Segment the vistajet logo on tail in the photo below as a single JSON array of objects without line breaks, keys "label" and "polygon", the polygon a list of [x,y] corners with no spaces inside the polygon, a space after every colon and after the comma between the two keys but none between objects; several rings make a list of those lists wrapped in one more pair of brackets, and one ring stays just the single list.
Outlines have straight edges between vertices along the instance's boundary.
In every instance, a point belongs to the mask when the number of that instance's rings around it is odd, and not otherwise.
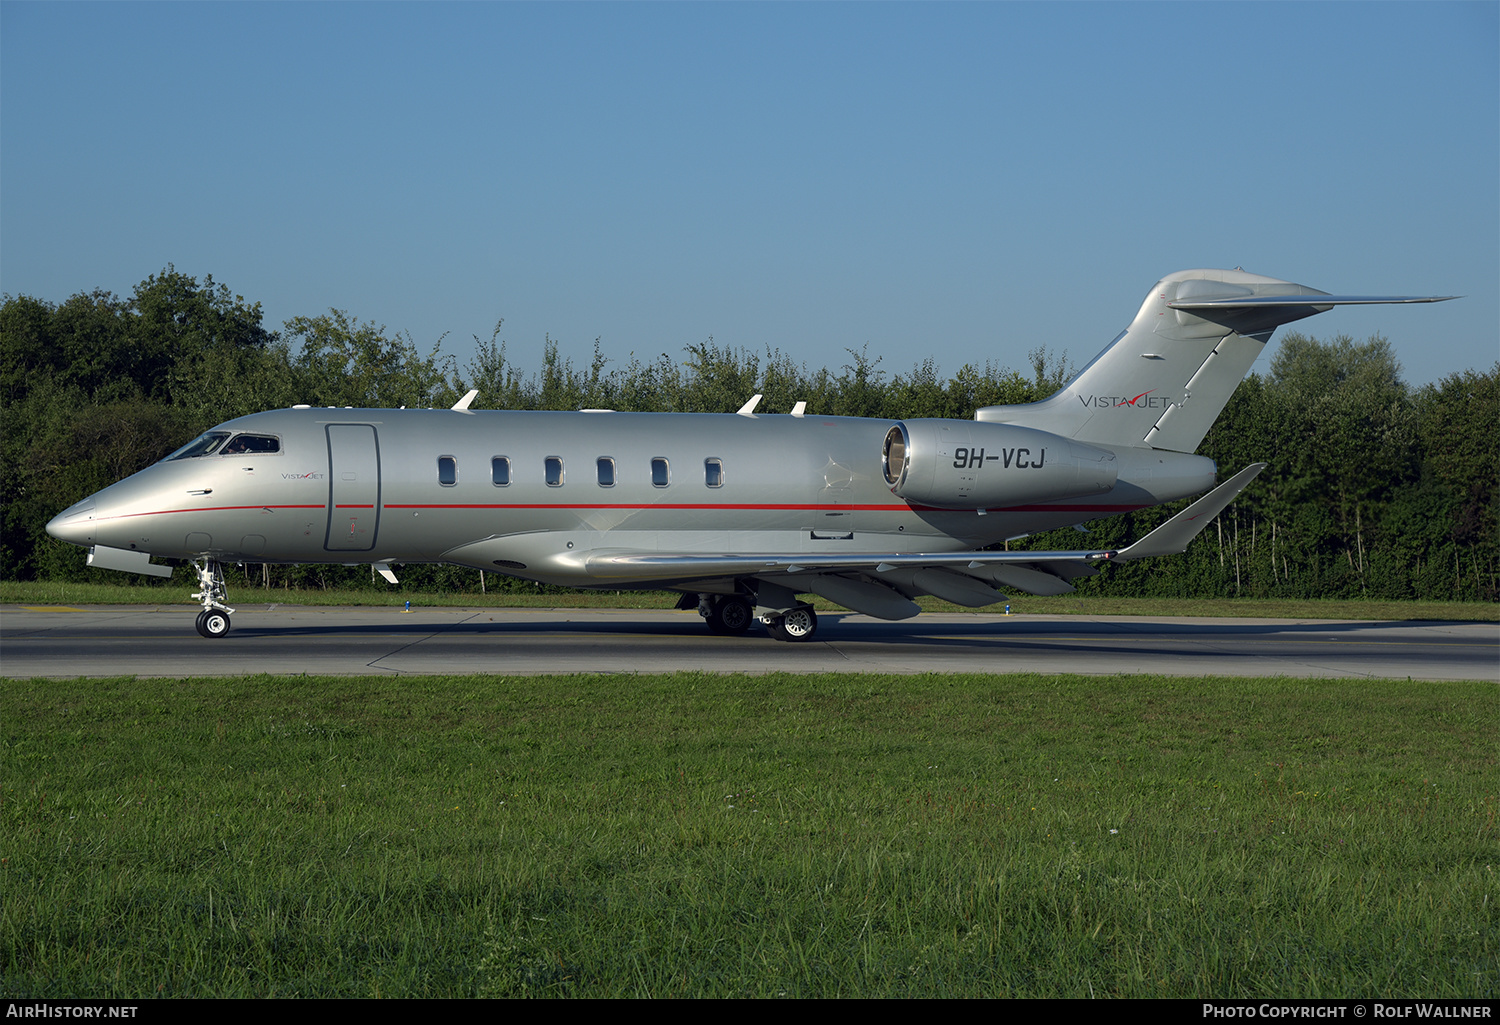
[{"label": "vistajet logo on tail", "polygon": [[1153,390],[1138,394],[1134,397],[1097,395],[1093,396],[1078,396],[1080,402],[1086,407],[1101,408],[1113,408],[1126,407],[1156,409],[1163,409],[1178,404],[1166,396],[1155,396]]}]

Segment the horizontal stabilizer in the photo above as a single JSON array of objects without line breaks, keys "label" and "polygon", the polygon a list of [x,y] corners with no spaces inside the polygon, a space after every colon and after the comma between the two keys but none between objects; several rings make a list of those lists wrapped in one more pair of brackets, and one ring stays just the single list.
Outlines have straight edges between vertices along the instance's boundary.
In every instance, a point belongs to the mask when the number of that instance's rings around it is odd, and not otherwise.
[{"label": "horizontal stabilizer", "polygon": [[1172,309],[1187,310],[1230,309],[1249,309],[1279,306],[1301,306],[1323,308],[1346,305],[1430,303],[1446,301],[1460,297],[1456,296],[1342,296],[1319,294],[1309,295],[1297,294],[1293,295],[1259,295],[1213,299],[1189,299],[1169,301],[1166,305]]},{"label": "horizontal stabilizer", "polygon": [[1187,545],[1226,507],[1236,498],[1239,494],[1268,464],[1256,463],[1248,466],[1177,514],[1140,540],[1117,553],[1114,562],[1163,555],[1178,554],[1186,550]]}]

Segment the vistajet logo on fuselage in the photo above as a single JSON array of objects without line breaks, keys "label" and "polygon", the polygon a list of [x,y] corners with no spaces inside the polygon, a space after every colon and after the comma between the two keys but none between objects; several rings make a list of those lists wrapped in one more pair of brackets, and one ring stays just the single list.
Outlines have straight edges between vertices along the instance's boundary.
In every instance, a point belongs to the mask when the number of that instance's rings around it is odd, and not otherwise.
[{"label": "vistajet logo on fuselage", "polygon": [[1137,408],[1164,409],[1178,403],[1167,397],[1153,395],[1152,391],[1147,391],[1133,397],[1096,395],[1092,396],[1078,396],[1080,402],[1086,407],[1103,408],[1115,408],[1126,406]]}]

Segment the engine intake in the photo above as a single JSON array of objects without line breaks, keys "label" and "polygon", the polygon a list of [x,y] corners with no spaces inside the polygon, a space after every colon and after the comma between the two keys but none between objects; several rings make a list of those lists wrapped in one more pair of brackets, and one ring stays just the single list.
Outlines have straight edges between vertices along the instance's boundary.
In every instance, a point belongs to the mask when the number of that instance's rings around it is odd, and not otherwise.
[{"label": "engine intake", "polygon": [[1010,424],[936,419],[916,419],[898,423],[885,435],[882,464],[886,483],[895,495],[913,504],[950,509],[996,508],[1099,495],[1114,488],[1117,476],[1115,453],[1053,434]]}]

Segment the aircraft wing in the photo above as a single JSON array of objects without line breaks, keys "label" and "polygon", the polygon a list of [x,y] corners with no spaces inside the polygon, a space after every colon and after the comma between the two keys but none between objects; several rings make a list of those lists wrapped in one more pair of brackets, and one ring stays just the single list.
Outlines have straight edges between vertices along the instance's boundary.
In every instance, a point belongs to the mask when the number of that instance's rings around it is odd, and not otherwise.
[{"label": "aircraft wing", "polygon": [[[1138,541],[1123,549],[836,554],[688,554],[595,550],[586,560],[587,572],[602,583],[610,581],[654,582],[679,585],[718,578],[757,577],[797,591],[817,593],[862,612],[905,607],[907,598],[926,593],[974,607],[1001,601],[1005,596],[993,588],[997,584],[1028,593],[1045,595],[1072,592],[1068,579],[1096,573],[1101,563],[1180,553],[1268,464],[1256,463],[1245,468]],[[905,596],[897,605],[877,592],[882,589]]]},{"label": "aircraft wing", "polygon": [[953,553],[810,555],[691,555],[594,552],[585,563],[591,575],[603,580],[616,579],[688,580],[724,576],[866,571],[880,574],[895,569],[917,569],[929,567],[972,569],[1008,564],[1031,564],[1041,562],[1087,563],[1108,560],[1118,553],[1106,550],[1083,550],[1075,551],[1024,551],[1004,552],[978,551]]}]

